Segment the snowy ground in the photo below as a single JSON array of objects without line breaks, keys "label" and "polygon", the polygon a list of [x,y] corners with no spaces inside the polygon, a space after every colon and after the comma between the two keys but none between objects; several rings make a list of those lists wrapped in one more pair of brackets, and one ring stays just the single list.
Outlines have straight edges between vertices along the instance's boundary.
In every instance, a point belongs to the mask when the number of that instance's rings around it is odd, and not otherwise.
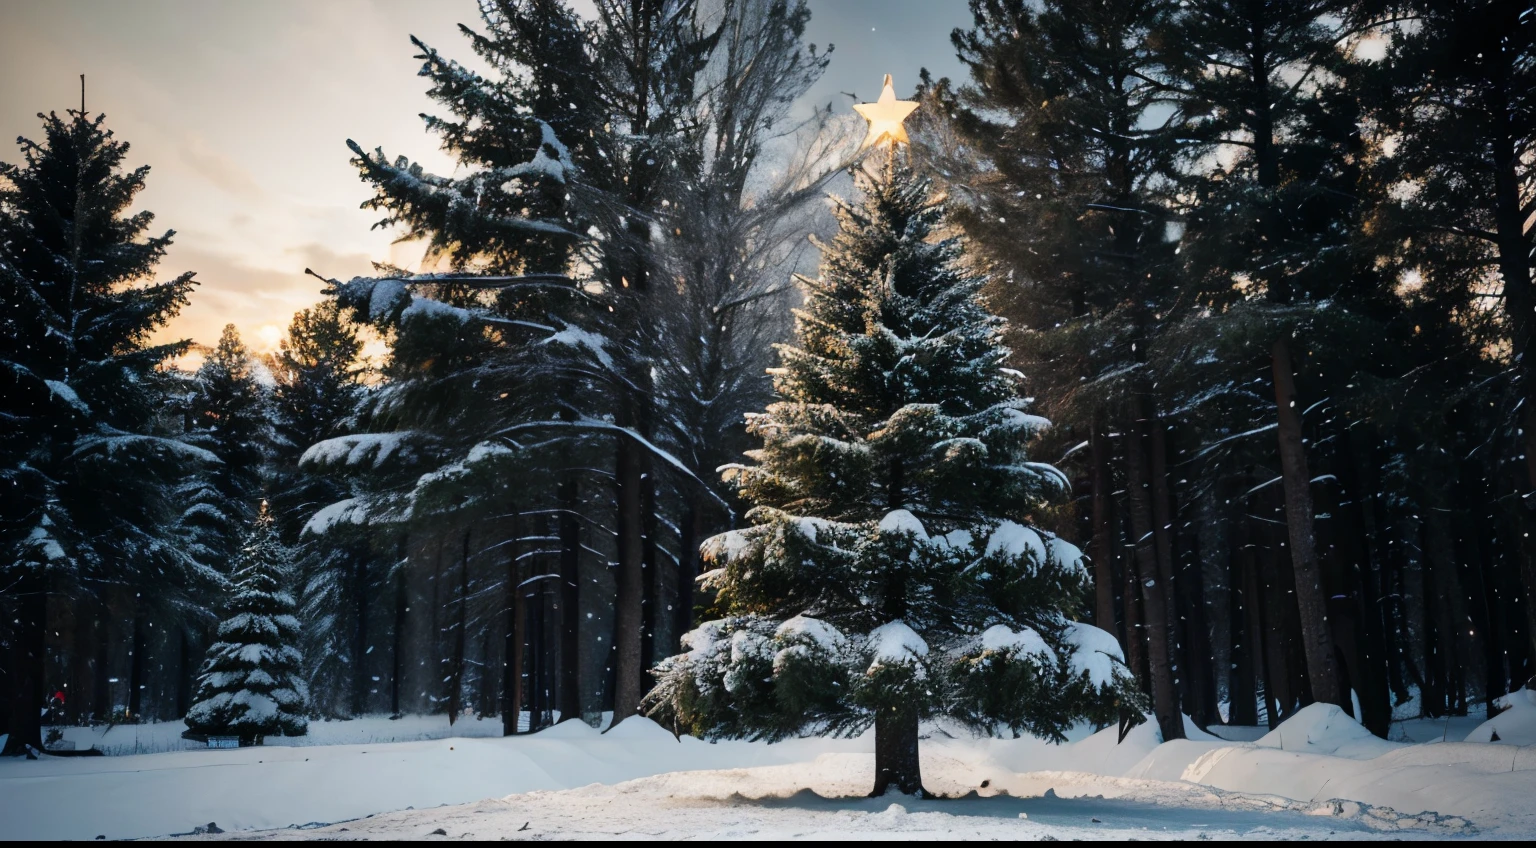
[{"label": "snowy ground", "polygon": [[[310,745],[0,762],[0,839],[128,837],[184,833],[212,821],[235,837],[298,838],[471,838],[1147,838],[1524,838],[1536,836],[1536,746],[1536,709],[1536,704],[1520,692],[1516,707],[1484,727],[1454,727],[1462,738],[1500,738],[1499,742],[1455,742],[1451,724],[1404,726],[1395,737],[1432,740],[1416,744],[1377,740],[1333,708],[1312,707],[1270,734],[1224,728],[1224,734],[1254,741],[1227,741],[1193,732],[1197,739],[1160,745],[1148,724],[1117,746],[1112,730],[1057,747],[1034,740],[977,740],[933,734],[922,745],[926,785],[959,800],[864,799],[873,768],[870,740],[796,740],[774,745],[678,740],[648,721],[632,719],[605,736],[577,722],[516,738],[430,738],[448,727],[431,719],[317,723]],[[500,728],[492,721],[456,724],[452,732],[491,736]],[[337,743],[376,733],[422,741]]]}]

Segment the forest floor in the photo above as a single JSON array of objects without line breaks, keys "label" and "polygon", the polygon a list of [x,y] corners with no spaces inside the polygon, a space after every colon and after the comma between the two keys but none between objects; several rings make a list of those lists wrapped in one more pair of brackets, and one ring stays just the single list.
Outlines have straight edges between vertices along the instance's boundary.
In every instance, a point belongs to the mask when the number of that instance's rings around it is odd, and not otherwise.
[{"label": "forest floor", "polygon": [[977,740],[932,728],[921,749],[926,786],[955,800],[861,797],[874,777],[871,739],[793,740],[775,744],[678,740],[648,720],[630,719],[606,735],[575,721],[531,735],[499,739],[495,721],[461,721],[451,729],[429,718],[318,723],[311,738],[254,748],[0,762],[0,839],[111,838],[187,834],[214,821],[225,838],[311,839],[496,838],[917,838],[1110,839],[1153,838],[1359,839],[1528,838],[1536,836],[1536,745],[1536,704],[1523,703],[1494,720],[1500,742],[1459,742],[1459,738],[1492,738],[1495,728],[1466,720],[1394,724],[1394,743],[1375,739],[1337,709],[1314,705],[1273,731],[1222,727],[1223,740],[1191,728],[1191,740],[1160,744],[1152,725],[1139,726],[1119,745],[1113,729],[1058,746],[1033,739]]}]

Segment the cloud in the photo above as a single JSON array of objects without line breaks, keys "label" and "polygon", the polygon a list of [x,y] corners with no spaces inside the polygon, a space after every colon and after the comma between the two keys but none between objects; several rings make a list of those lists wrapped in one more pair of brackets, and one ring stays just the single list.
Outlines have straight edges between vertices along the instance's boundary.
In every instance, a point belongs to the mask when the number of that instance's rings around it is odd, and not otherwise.
[{"label": "cloud", "polygon": [[260,200],[267,193],[250,171],[233,158],[210,146],[201,136],[193,135],[179,150],[181,161],[199,176],[231,195],[246,200]]},{"label": "cloud", "polygon": [[371,273],[371,262],[366,254],[339,254],[320,244],[306,244],[280,252],[270,267],[257,267],[220,252],[184,246],[175,246],[155,277],[164,280],[187,270],[194,270],[199,284],[192,292],[189,305],[154,337],[157,342],[186,338],[205,344],[215,342],[224,324],[234,323],[249,343],[263,348],[272,332],[268,327],[278,327],[285,331],[295,313],[320,301],[323,282],[303,273],[307,266],[327,276],[344,279],[354,275]]}]

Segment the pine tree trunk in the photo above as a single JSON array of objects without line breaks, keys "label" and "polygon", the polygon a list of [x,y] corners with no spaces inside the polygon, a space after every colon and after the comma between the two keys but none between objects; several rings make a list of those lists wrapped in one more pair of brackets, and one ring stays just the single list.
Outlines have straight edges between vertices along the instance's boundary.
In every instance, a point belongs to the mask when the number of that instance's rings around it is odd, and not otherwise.
[{"label": "pine tree trunk", "polygon": [[[91,603],[95,613],[92,634],[95,650],[92,674],[92,712],[101,720],[108,720],[111,714],[110,677],[110,629],[107,623],[108,611],[100,603]],[[83,694],[76,692],[75,697],[80,698]],[[178,715],[185,715],[184,708]]]},{"label": "pine tree trunk", "polygon": [[1279,449],[1286,510],[1286,521],[1291,560],[1295,576],[1295,589],[1310,688],[1316,701],[1344,706],[1348,700],[1341,688],[1333,640],[1327,615],[1327,597],[1316,551],[1311,481],[1302,433],[1289,341],[1281,337],[1270,349],[1277,408]]},{"label": "pine tree trunk", "polygon": [[618,555],[617,594],[614,619],[615,677],[612,727],[637,712],[641,701],[643,601],[644,597],[644,534],[642,465],[638,447],[627,437],[619,437],[616,455],[616,474],[618,525]]},{"label": "pine tree trunk", "polygon": [[369,558],[363,551],[354,551],[353,573],[355,614],[352,651],[354,658],[352,669],[350,712],[353,717],[361,716],[365,712],[369,688],[368,661],[368,616],[370,596],[367,575]]},{"label": "pine tree trunk", "polygon": [[[13,710],[12,695],[12,676],[10,651],[8,644],[4,651],[0,653],[0,735],[9,735],[11,718]],[[5,605],[0,605],[0,610],[5,610]]]},{"label": "pine tree trunk", "polygon": [[[680,569],[678,578],[677,595],[673,612],[673,631],[678,639],[693,629],[696,580],[701,571],[701,560],[700,547],[706,535],[706,525],[707,507],[701,503],[703,497],[697,497],[690,501],[684,518],[683,535],[680,545]],[[682,650],[679,642],[673,645],[674,649]]]},{"label": "pine tree trunk", "polygon": [[399,541],[397,562],[395,567],[394,596],[395,602],[391,650],[392,654],[391,693],[391,716],[398,719],[402,714],[402,691],[404,668],[405,634],[407,623],[408,600],[406,582],[404,576],[406,565],[407,542],[403,538]]},{"label": "pine tree trunk", "polygon": [[1133,406],[1126,437],[1126,451],[1128,498],[1136,564],[1143,604],[1141,611],[1145,622],[1147,654],[1154,710],[1164,742],[1184,738],[1182,719],[1171,653],[1168,608],[1163,577],[1159,569],[1154,543],[1147,464],[1137,405]]},{"label": "pine tree trunk", "polygon": [[[1532,349],[1533,336],[1536,332],[1536,296],[1531,279],[1531,241],[1526,229],[1527,215],[1523,212],[1521,164],[1509,119],[1510,107],[1504,62],[1495,61],[1500,78],[1488,93],[1490,114],[1498,117],[1501,131],[1491,146],[1495,184],[1495,218],[1498,252],[1498,266],[1503,284],[1504,310],[1510,321],[1510,335],[1522,405],[1522,421],[1526,492],[1521,502],[1528,510],[1536,510],[1536,350]],[[1527,646],[1536,653],[1536,538],[1523,534],[1520,555],[1520,575],[1523,590]]]},{"label": "pine tree trunk", "polygon": [[[1467,640],[1478,662],[1481,686],[1474,684],[1474,691],[1481,690],[1484,695],[1485,715],[1492,716],[1498,713],[1493,701],[1506,692],[1499,633],[1492,625],[1492,611],[1486,577],[1489,563],[1479,540],[1484,537],[1484,529],[1464,510],[1460,510],[1453,521],[1460,544],[1459,561],[1462,565],[1462,582],[1466,589],[1466,609],[1471,621]],[[1467,473],[1458,473],[1459,504],[1487,503],[1491,500],[1487,493],[1470,484]]]},{"label": "pine tree trunk", "polygon": [[892,790],[902,794],[929,797],[922,783],[919,753],[919,719],[915,711],[892,706],[877,713],[875,721],[875,783],[869,797],[880,797]]},{"label": "pine tree trunk", "polygon": [[1183,709],[1199,727],[1206,727],[1217,719],[1212,677],[1210,641],[1205,623],[1204,604],[1199,573],[1190,574],[1187,565],[1181,567],[1175,560],[1174,499],[1167,471],[1167,423],[1155,412],[1148,418],[1154,542],[1163,583],[1170,624],[1170,654],[1176,679],[1182,683],[1180,694]]},{"label": "pine tree trunk", "polygon": [[1247,516],[1240,511],[1232,520],[1235,524],[1233,539],[1234,548],[1230,561],[1229,591],[1231,612],[1231,672],[1228,689],[1229,723],[1240,726],[1256,726],[1258,722],[1258,666],[1263,662],[1258,647],[1261,643],[1261,629],[1257,620],[1258,610],[1254,603],[1257,589]]},{"label": "pine tree trunk", "polygon": [[1355,436],[1352,431],[1343,435],[1338,459],[1339,497],[1349,503],[1337,507],[1338,520],[1344,522],[1342,531],[1334,534],[1345,566],[1354,576],[1351,604],[1354,611],[1354,630],[1358,651],[1353,663],[1355,690],[1360,702],[1361,715],[1357,717],[1366,728],[1379,737],[1386,738],[1391,723],[1391,705],[1386,679],[1386,651],[1383,644],[1379,610],[1379,592],[1376,585],[1377,557],[1374,547],[1374,527],[1368,512],[1371,498],[1360,482],[1354,447]]},{"label": "pine tree trunk", "polygon": [[8,673],[10,692],[8,738],[0,756],[29,756],[28,746],[40,751],[43,747],[41,710],[46,702],[45,666],[46,648],[46,597],[37,577],[19,584],[11,602],[13,612],[10,633]]},{"label": "pine tree trunk", "polygon": [[1464,592],[1456,573],[1457,554],[1446,512],[1439,507],[1429,507],[1423,516],[1426,536],[1426,554],[1430,565],[1434,588],[1435,646],[1446,683],[1442,694],[1446,714],[1464,714],[1466,688],[1463,679],[1472,660],[1467,646],[1467,616],[1463,600]]},{"label": "pine tree trunk", "polygon": [[[510,583],[510,606],[512,621],[510,636],[508,670],[510,685],[507,698],[508,706],[503,715],[504,733],[510,721],[511,732],[505,735],[519,733],[521,716],[526,700],[527,689],[524,682],[527,635],[526,607],[522,589],[518,585],[522,570],[514,566]],[[533,718],[530,714],[530,728]]]},{"label": "pine tree trunk", "polygon": [[573,470],[565,470],[557,493],[561,510],[557,525],[560,542],[560,622],[561,626],[559,695],[557,699],[562,721],[581,718],[582,710],[579,664],[581,621],[580,605],[581,593],[580,578],[581,530],[578,514],[580,507],[578,478]]},{"label": "pine tree trunk", "polygon": [[1090,433],[1092,536],[1090,547],[1095,576],[1095,624],[1109,633],[1119,635],[1123,646],[1126,640],[1116,626],[1114,597],[1115,589],[1113,510],[1112,446],[1096,419]]},{"label": "pine tree trunk", "polygon": [[644,594],[642,603],[641,646],[641,691],[645,690],[647,674],[657,661],[656,641],[661,593],[661,571],[658,554],[657,487],[648,456],[642,458],[642,489],[641,508],[643,533],[642,538],[642,567]]},{"label": "pine tree trunk", "polygon": [[[1522,160],[1514,120],[1509,63],[1515,56],[1495,56],[1488,66],[1493,73],[1485,92],[1487,113],[1497,126],[1490,148],[1494,181],[1494,217],[1498,254],[1498,266],[1503,283],[1504,309],[1510,320],[1511,339],[1524,406],[1523,435],[1527,483],[1531,490],[1525,498],[1527,507],[1536,508],[1536,354],[1530,349],[1536,327],[1536,297],[1531,278],[1531,237],[1525,228],[1529,217],[1524,210]],[[1528,576],[1525,583],[1526,598],[1536,598],[1536,584]],[[1536,628],[1528,632],[1531,639],[1536,640]]]},{"label": "pine tree trunk", "polygon": [[462,711],[463,682],[466,662],[466,651],[469,593],[470,532],[466,529],[462,538],[460,580],[456,598],[457,613],[447,685],[446,700],[450,727],[454,724]]},{"label": "pine tree trunk", "polygon": [[1128,667],[1132,675],[1145,692],[1150,686],[1150,677],[1147,667],[1146,632],[1141,620],[1142,602],[1136,564],[1133,558],[1123,567],[1124,577],[1122,585],[1122,604],[1124,623],[1123,643]]},{"label": "pine tree trunk", "polygon": [[521,637],[518,595],[519,571],[519,555],[517,509],[515,505],[508,511],[512,516],[510,532],[511,538],[507,556],[504,599],[504,640],[503,651],[501,713],[504,737],[517,734],[521,707]]},{"label": "pine tree trunk", "polygon": [[175,717],[184,717],[191,704],[192,688],[196,665],[193,655],[193,645],[186,625],[178,627],[178,664],[175,697]]},{"label": "pine tree trunk", "polygon": [[131,641],[130,658],[129,691],[127,708],[129,716],[135,721],[141,721],[142,701],[142,694],[147,685],[145,679],[145,664],[147,648],[147,639],[146,635],[147,623],[145,617],[140,609],[141,603],[136,600],[131,603],[135,608]]},{"label": "pine tree trunk", "polygon": [[535,732],[547,726],[547,693],[545,689],[547,657],[547,641],[545,637],[545,626],[543,584],[541,580],[533,584],[522,593],[522,601],[526,606],[524,631],[529,659],[527,668],[525,689],[529,715],[528,732]]}]

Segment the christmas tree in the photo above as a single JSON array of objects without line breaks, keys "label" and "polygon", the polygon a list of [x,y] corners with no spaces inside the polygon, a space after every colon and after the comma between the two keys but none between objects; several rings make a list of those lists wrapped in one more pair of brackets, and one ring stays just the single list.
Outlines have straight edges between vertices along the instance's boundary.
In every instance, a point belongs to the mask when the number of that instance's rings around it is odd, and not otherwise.
[{"label": "christmas tree", "polygon": [[840,234],[825,248],[820,280],[803,280],[806,304],[797,314],[796,344],[782,346],[774,385],[780,400],[748,423],[764,447],[748,454],[757,464],[726,469],[753,508],[750,527],[713,537],[703,551],[715,569],[701,578],[726,617],[703,624],[684,639],[690,651],[662,663],[650,702],[652,714],[702,736],[776,739],[799,733],[854,734],[875,726],[877,796],[889,789],[923,794],[918,755],[919,722],[944,717],[982,732],[1027,732],[1056,740],[1077,719],[1108,723],[1140,703],[1112,635],[1068,619],[1089,585],[1077,548],[1028,524],[1030,515],[1067,491],[1067,480],[1054,467],[1026,460],[1024,443],[1048,422],[1027,412],[1000,339],[1003,321],[987,312],[977,294],[984,280],[960,270],[958,241],[932,238],[944,216],[927,180],[915,176],[897,146],[901,113],[874,167],[856,174],[865,200],[839,207]]},{"label": "christmas tree", "polygon": [[202,669],[196,700],[185,718],[189,733],[208,735],[238,735],[244,743],[258,742],[266,735],[303,736],[307,729],[305,686],[300,682],[299,622],[294,615],[295,599],[282,587],[289,577],[286,551],[280,542],[272,516],[264,501],[252,530],[240,552],[235,572],[236,589],[226,620],[219,626],[217,642],[210,647]]}]

